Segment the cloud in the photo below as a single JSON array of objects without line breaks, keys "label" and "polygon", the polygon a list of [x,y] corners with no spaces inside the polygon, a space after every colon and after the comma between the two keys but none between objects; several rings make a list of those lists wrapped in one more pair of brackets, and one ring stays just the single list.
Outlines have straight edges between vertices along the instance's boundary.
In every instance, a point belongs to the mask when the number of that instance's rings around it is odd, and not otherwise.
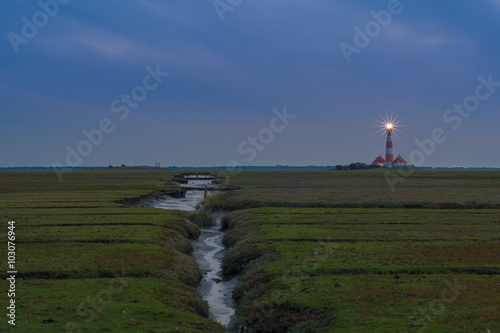
[{"label": "cloud", "polygon": [[[128,31],[122,29],[117,32],[112,31],[116,27],[100,28],[88,23],[72,18],[66,17],[64,22],[65,30],[56,34],[48,34],[40,38],[38,46],[42,52],[53,57],[62,57],[75,62],[88,62],[90,57],[96,57],[95,62],[110,61],[118,61],[126,64],[133,63],[151,64],[158,63],[165,67],[175,68],[184,72],[189,71],[215,71],[222,72],[235,71],[238,67],[222,49],[213,48],[207,41],[175,36],[181,32],[172,33],[168,42],[156,39],[149,29]],[[159,34],[168,33],[161,31],[154,31]]]},{"label": "cloud", "polygon": [[[56,55],[76,59],[80,57],[87,58],[89,54],[99,57],[111,60],[130,61],[137,61],[149,59],[153,56],[157,57],[159,51],[131,37],[121,34],[114,33],[110,31],[94,27],[90,25],[82,23],[74,19],[66,18],[65,32],[54,35],[50,35],[44,36],[39,45],[42,51],[51,55]],[[168,55],[162,54],[162,58]]]},{"label": "cloud", "polygon": [[465,37],[460,35],[456,32],[451,31],[440,25],[435,22],[399,23],[392,22],[386,29],[386,32],[390,39],[405,47],[409,46],[416,47],[441,47],[454,45],[465,46],[470,46],[474,44]]},{"label": "cloud", "polygon": [[500,1],[498,0],[489,0],[490,4],[495,7],[499,10],[500,10]]}]

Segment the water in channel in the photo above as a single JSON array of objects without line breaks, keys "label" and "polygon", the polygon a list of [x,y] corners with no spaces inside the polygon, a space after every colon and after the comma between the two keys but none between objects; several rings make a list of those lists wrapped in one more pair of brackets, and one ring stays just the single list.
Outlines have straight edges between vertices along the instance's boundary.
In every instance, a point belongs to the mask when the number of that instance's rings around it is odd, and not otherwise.
[{"label": "water in channel", "polygon": [[[226,282],[222,281],[222,270],[221,265],[225,250],[222,240],[224,232],[220,231],[222,217],[225,213],[217,212],[212,214],[216,222],[215,226],[208,228],[201,228],[202,232],[198,240],[193,241],[194,250],[193,255],[203,273],[203,279],[200,284],[200,291],[204,299],[208,302],[210,309],[210,317],[225,326],[230,327],[234,324],[235,316],[234,305],[232,299],[232,291],[236,283],[236,278]],[[173,210],[194,211],[204,198],[204,191],[205,187],[213,189],[212,179],[199,179],[195,180],[189,180],[187,184],[183,184],[180,186],[191,188],[186,191],[185,197],[181,198],[168,197],[156,203],[155,207],[165,209]],[[193,189],[198,187],[200,190]]]}]

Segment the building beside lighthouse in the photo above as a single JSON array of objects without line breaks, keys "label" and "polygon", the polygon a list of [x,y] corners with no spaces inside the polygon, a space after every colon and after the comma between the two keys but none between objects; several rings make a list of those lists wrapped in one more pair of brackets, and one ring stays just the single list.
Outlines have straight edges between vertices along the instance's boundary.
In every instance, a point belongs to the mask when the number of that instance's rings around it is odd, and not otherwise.
[{"label": "building beside lighthouse", "polygon": [[400,155],[391,163],[387,163],[381,156],[379,156],[370,164],[373,165],[377,165],[383,167],[383,166],[388,167],[405,167],[409,166],[407,161]]},{"label": "building beside lighthouse", "polygon": [[408,162],[400,155],[398,155],[398,157],[393,161],[392,165],[395,167],[406,167],[408,166]]},{"label": "building beside lighthouse", "polygon": [[371,164],[373,165],[384,166],[385,162],[385,161],[381,156],[380,154]]},{"label": "building beside lighthouse", "polygon": [[386,145],[385,160],[380,154],[371,164],[390,168],[395,167],[404,167],[408,166],[407,161],[400,155],[394,159],[393,148],[392,134],[393,130],[393,124],[387,124],[386,127],[387,137],[386,141]]}]

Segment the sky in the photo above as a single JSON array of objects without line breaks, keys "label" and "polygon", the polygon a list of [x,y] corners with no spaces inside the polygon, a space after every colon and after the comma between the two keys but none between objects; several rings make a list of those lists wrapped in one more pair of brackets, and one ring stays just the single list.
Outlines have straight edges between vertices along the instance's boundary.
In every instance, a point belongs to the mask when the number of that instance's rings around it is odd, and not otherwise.
[{"label": "sky", "polygon": [[397,118],[394,153],[419,166],[500,167],[500,41],[500,0],[404,0],[366,1],[301,0],[85,0],[5,0],[0,3],[0,167],[27,166],[58,166],[153,165],[157,162],[164,166],[287,165],[332,165],[359,162],[370,163],[376,156],[385,154],[385,141],[380,122],[384,118]]}]

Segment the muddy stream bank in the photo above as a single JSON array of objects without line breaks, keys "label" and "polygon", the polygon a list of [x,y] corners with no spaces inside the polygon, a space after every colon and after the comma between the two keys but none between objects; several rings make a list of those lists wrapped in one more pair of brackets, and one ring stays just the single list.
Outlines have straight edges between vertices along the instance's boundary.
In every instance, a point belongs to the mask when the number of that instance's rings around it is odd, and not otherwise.
[{"label": "muddy stream bank", "polygon": [[[232,296],[232,292],[237,281],[237,278],[227,281],[222,281],[222,262],[225,252],[225,247],[222,243],[222,239],[225,233],[221,231],[221,223],[222,219],[225,214],[222,212],[216,212],[212,214],[215,221],[215,226],[208,228],[201,228],[201,235],[193,244],[194,249],[193,255],[203,273],[203,280],[201,281],[199,289],[204,299],[208,302],[210,310],[210,318],[229,328],[233,326],[236,318]],[[204,198],[205,188],[212,190],[216,190],[219,186],[212,183],[212,179],[191,179],[180,186],[187,189],[184,197],[178,198],[167,196],[155,202],[154,207],[171,210],[195,211]]]}]

